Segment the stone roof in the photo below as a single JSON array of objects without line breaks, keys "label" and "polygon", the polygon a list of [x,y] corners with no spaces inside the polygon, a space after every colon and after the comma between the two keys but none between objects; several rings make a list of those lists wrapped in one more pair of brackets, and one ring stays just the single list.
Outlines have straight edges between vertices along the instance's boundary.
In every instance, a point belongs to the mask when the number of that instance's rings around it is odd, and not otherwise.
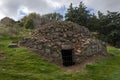
[{"label": "stone roof", "polygon": [[57,21],[58,22],[54,22],[46,24],[47,25],[42,26],[34,31],[31,36],[33,38],[39,39],[45,41],[47,41],[52,40],[53,42],[58,40],[62,42],[75,42],[77,40],[86,41],[86,39],[93,37],[89,31],[88,29],[83,26],[80,26],[76,24],[71,22],[67,22]]}]

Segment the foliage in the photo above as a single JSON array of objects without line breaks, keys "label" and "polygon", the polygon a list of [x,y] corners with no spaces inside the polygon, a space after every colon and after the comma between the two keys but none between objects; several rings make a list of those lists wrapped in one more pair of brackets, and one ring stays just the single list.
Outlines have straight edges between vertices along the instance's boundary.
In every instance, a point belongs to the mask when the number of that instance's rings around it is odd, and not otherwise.
[{"label": "foliage", "polygon": [[108,36],[108,42],[111,43],[112,43],[112,45],[116,47],[120,47],[120,30],[113,30]]},{"label": "foliage", "polygon": [[24,18],[19,21],[19,25],[20,25],[26,28],[27,29],[33,29],[39,27],[39,26],[47,23],[48,21],[48,20],[36,13],[30,13],[29,15],[24,17]]},{"label": "foliage", "polygon": [[67,21],[71,21],[79,24],[85,26],[87,26],[87,23],[90,17],[89,9],[88,11],[87,8],[82,2],[80,2],[79,7],[74,7],[73,8],[72,3],[70,5],[65,16],[65,18]]},{"label": "foliage", "polygon": [[34,27],[32,19],[27,19],[24,25],[25,28],[28,29],[34,29]]},{"label": "foliage", "polygon": [[4,25],[0,25],[0,36],[4,36],[15,37],[19,34],[19,29],[18,31],[17,27],[9,27]]},{"label": "foliage", "polygon": [[64,19],[63,18],[63,16],[61,14],[57,13],[51,13],[40,16],[39,14],[35,13],[31,13],[27,16],[26,16],[17,23],[21,26],[23,26],[27,29],[33,29],[41,26],[42,25],[43,25],[52,21],[56,21]]},{"label": "foliage", "polygon": [[54,21],[63,20],[63,16],[59,13],[58,13],[54,12],[56,13],[51,13],[43,15],[43,18],[44,16],[47,20],[51,21]]},{"label": "foliage", "polygon": [[85,3],[80,2],[79,7],[73,7],[72,2],[70,5],[65,16],[65,18],[67,21],[71,21],[87,27],[90,31],[98,33],[97,35],[99,39],[103,40],[112,45],[116,47],[120,47],[119,35],[120,33],[119,34],[120,28],[120,13],[118,12],[113,12],[107,11],[107,14],[106,15],[99,11],[98,10],[98,15],[97,17],[94,13],[90,13],[90,10],[87,10],[87,7],[83,4]]},{"label": "foliage", "polygon": [[104,15],[102,14],[99,18],[99,26],[100,24],[98,31],[100,34],[101,35],[104,37],[103,40],[106,41],[112,45],[116,47],[120,47],[119,44],[120,46],[119,40],[120,40],[119,36],[120,38],[120,13],[118,12],[112,12],[108,11],[106,15]]},{"label": "foliage", "polygon": [[88,21],[86,26],[89,30],[93,32],[97,32],[99,29],[99,20],[95,14],[94,13],[92,14],[91,15]]}]

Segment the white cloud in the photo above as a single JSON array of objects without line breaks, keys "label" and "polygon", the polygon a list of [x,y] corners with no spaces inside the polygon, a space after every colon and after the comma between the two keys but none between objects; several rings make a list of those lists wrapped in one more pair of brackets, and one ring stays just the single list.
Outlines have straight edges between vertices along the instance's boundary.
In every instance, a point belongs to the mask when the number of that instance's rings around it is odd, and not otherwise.
[{"label": "white cloud", "polygon": [[105,13],[107,11],[105,10],[116,11],[120,10],[120,0],[1,0],[0,3],[0,19],[4,17],[5,16],[11,17],[17,20],[17,19],[21,18],[19,17],[24,15],[20,14],[20,13],[24,13],[27,14],[31,12],[35,12],[37,13],[44,14],[49,13],[61,8],[61,7],[65,6],[67,8],[69,7],[70,3],[73,3],[73,6],[79,6],[77,5],[81,2],[79,1],[83,1],[87,7],[95,9],[95,11],[98,11],[99,10]]},{"label": "white cloud", "polygon": [[114,11],[120,11],[120,0],[91,0],[85,4],[87,5],[87,6],[92,8],[98,11],[99,10],[103,12],[104,14],[107,10]]},{"label": "white cloud", "polygon": [[54,8],[60,8],[62,5],[58,2],[51,0],[46,0],[47,4],[53,7]]},{"label": "white cloud", "polygon": [[0,13],[0,19],[4,18],[6,16],[2,13]]},{"label": "white cloud", "polygon": [[17,18],[19,19],[23,18],[23,17],[28,15],[30,12],[27,7],[23,6],[22,6],[18,9],[17,14]]}]

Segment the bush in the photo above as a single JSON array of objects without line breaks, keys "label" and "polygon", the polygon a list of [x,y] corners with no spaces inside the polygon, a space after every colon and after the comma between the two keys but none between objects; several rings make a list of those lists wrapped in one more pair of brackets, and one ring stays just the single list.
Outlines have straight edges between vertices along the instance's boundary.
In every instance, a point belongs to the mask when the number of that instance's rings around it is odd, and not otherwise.
[{"label": "bush", "polygon": [[24,27],[27,29],[34,29],[34,27],[32,19],[28,19],[25,23]]},{"label": "bush", "polygon": [[0,25],[0,36],[4,36],[15,37],[19,34],[19,32],[17,28],[18,27],[10,27],[2,25],[1,27]]},{"label": "bush", "polygon": [[108,42],[112,45],[116,47],[120,47],[120,40],[119,42],[120,38],[120,30],[115,30],[111,32],[107,37],[107,42]]}]

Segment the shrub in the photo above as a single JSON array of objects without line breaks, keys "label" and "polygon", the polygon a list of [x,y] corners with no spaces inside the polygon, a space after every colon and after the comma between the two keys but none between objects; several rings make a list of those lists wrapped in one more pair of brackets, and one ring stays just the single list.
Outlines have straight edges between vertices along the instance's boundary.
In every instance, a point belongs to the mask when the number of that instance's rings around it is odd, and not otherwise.
[{"label": "shrub", "polygon": [[25,23],[24,27],[27,29],[33,29],[34,27],[32,19],[27,19],[27,21]]}]

